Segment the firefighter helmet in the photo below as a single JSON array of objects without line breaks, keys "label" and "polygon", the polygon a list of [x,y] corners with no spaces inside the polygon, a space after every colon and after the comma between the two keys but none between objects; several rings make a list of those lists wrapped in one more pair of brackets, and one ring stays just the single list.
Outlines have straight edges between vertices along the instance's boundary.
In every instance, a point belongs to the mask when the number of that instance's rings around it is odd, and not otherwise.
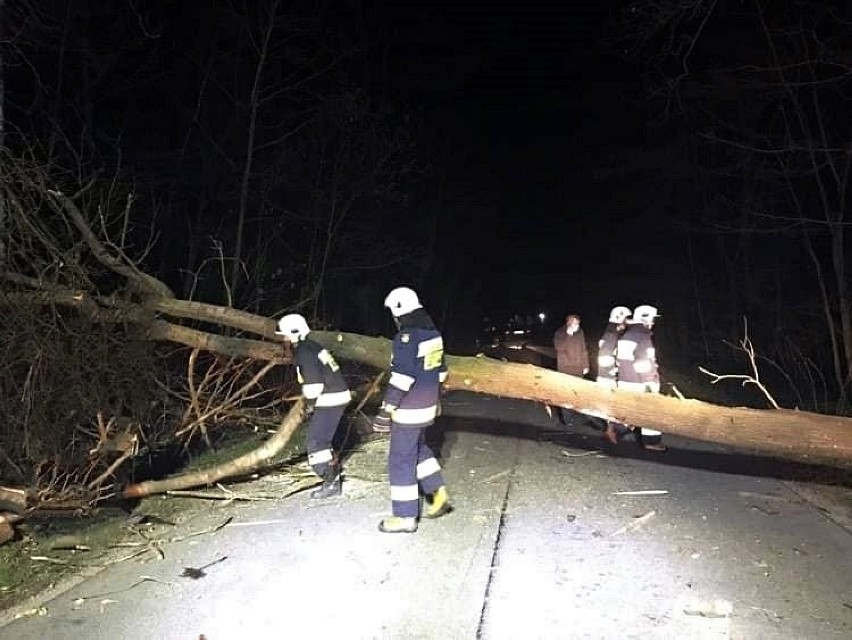
[{"label": "firefighter helmet", "polygon": [[650,305],[640,305],[635,308],[632,317],[632,322],[636,324],[652,324],[655,318],[659,316],[657,308]]},{"label": "firefighter helmet", "polygon": [[384,306],[390,309],[393,316],[397,317],[408,314],[417,309],[423,308],[416,293],[411,289],[407,287],[399,287],[392,290],[385,299]]},{"label": "firefighter helmet", "polygon": [[623,324],[631,314],[631,310],[627,307],[623,306],[616,306],[611,310],[609,318],[609,322],[617,324]]},{"label": "firefighter helmet", "polygon": [[289,341],[294,343],[302,340],[306,337],[310,330],[305,318],[301,315],[297,314],[290,314],[281,318],[278,323],[278,330],[274,333],[285,336]]}]

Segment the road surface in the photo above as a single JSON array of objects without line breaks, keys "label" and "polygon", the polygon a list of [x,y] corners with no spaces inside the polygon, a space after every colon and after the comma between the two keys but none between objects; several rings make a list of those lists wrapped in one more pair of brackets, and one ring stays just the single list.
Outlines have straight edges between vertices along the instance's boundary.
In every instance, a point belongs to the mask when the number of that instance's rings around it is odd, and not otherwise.
[{"label": "road surface", "polygon": [[[605,448],[594,432],[580,425],[570,433],[543,434],[556,427],[539,404],[458,393],[448,395],[436,437],[456,511],[436,521],[423,521],[417,534],[381,534],[375,526],[389,509],[383,442],[373,443],[348,461],[344,496],[315,505],[304,493],[279,501],[214,503],[173,528],[154,528],[145,534],[158,551],[114,564],[46,601],[28,604],[30,615],[11,620],[24,609],[6,612],[0,639],[173,640],[309,637],[351,639],[715,638],[852,639],[852,534],[784,483],[777,465],[671,437],[667,454],[639,452],[629,443]],[[200,578],[183,575],[187,568],[202,570]]]}]

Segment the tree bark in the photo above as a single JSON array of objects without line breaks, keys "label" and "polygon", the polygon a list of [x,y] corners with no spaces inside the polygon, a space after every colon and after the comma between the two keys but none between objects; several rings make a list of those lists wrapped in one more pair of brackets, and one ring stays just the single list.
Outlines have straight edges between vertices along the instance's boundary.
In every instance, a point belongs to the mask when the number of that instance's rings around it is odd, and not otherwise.
[{"label": "tree bark", "polygon": [[27,507],[27,496],[24,490],[17,488],[12,488],[0,486],[0,511],[11,511],[17,514],[23,513]]},{"label": "tree bark", "polygon": [[[448,356],[449,376],[444,386],[446,390],[461,389],[492,395],[525,399],[572,408],[586,414],[654,428],[695,439],[807,460],[835,460],[852,461],[852,419],[848,418],[783,409],[761,410],[738,407],[722,407],[697,400],[681,400],[660,395],[610,391],[592,382],[534,366],[503,362],[485,357]],[[223,354],[286,363],[290,362],[289,349],[275,337],[275,321],[243,311],[152,294],[143,307],[129,303],[106,308],[86,292],[54,288],[50,290],[20,294],[7,294],[10,300],[40,304],[62,304],[77,307],[99,321],[135,322],[146,326],[150,339],[171,341]],[[349,333],[312,332],[311,336],[341,358],[384,369],[389,367],[391,349],[389,339]],[[228,337],[172,323],[156,317],[153,311],[179,318],[191,319],[252,332],[265,339]]]},{"label": "tree bark", "polygon": [[[775,455],[821,462],[852,462],[852,419],[800,411],[781,409],[760,410],[741,407],[724,407],[692,399],[678,399],[661,395],[609,390],[590,381],[534,366],[497,361],[486,357],[447,356],[449,375],[443,387],[447,390],[464,390],[491,395],[524,399],[568,407],[587,415],[606,417],[629,424],[656,428],[665,432]],[[353,360],[385,369],[390,360],[390,340],[346,333],[316,333],[312,336],[341,359]]]},{"label": "tree bark", "polygon": [[[657,395],[608,390],[592,382],[534,366],[498,361],[490,358],[447,356],[449,375],[444,388],[531,400],[567,407],[586,414],[654,428],[695,439],[794,458],[847,463],[852,461],[852,418],[778,409],[764,410],[722,407],[695,400],[683,400]],[[149,339],[171,341],[218,353],[284,363],[291,362],[289,350],[275,333],[275,320],[239,310],[177,299],[163,282],[139,269],[122,254],[109,250],[88,226],[74,199],[56,191],[50,192],[55,209],[73,223],[97,260],[115,273],[125,278],[134,295],[131,301],[51,284],[23,274],[4,273],[2,277],[17,287],[3,298],[7,304],[63,305],[76,308],[97,322],[132,322],[146,329]],[[310,335],[339,357],[384,370],[390,365],[391,345],[388,339],[348,333],[314,332]],[[257,451],[214,470],[199,473],[198,483],[203,484],[251,469],[250,464],[260,464],[284,445],[300,422],[294,416],[295,406],[274,436]],[[254,334],[257,338],[230,337],[168,321],[162,317],[193,320],[216,327],[224,326]],[[136,487],[127,495],[142,495],[155,489]]]},{"label": "tree bark", "polygon": [[300,400],[293,404],[275,433],[259,447],[231,461],[209,468],[160,480],[148,481],[130,485],[123,490],[123,498],[140,498],[158,493],[212,484],[223,479],[248,473],[255,470],[271,459],[285,447],[306,415],[304,402]]}]

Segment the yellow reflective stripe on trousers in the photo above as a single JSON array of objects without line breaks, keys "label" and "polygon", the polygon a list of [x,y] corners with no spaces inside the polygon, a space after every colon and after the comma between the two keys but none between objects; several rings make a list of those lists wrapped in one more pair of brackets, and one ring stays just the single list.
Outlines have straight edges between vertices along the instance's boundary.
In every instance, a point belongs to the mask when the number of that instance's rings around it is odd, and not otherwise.
[{"label": "yellow reflective stripe on trousers", "polygon": [[437,405],[418,409],[398,408],[393,414],[393,422],[403,425],[408,424],[414,425],[427,423],[435,419],[437,412]]},{"label": "yellow reflective stripe on trousers", "polygon": [[318,451],[308,454],[308,462],[311,466],[332,461],[333,457],[332,450],[330,449],[326,449]]},{"label": "yellow reflective stripe on trousers", "polygon": [[335,407],[345,405],[349,403],[351,399],[351,394],[349,390],[346,390],[337,392],[324,393],[317,398],[316,407]]},{"label": "yellow reflective stripe on trousers", "polygon": [[391,496],[391,500],[399,502],[414,501],[419,500],[419,495],[418,484],[410,485],[397,486],[391,485],[390,490]]},{"label": "yellow reflective stripe on trousers", "polygon": [[416,476],[419,480],[425,478],[433,474],[441,471],[440,465],[434,457],[421,461],[416,468]]}]

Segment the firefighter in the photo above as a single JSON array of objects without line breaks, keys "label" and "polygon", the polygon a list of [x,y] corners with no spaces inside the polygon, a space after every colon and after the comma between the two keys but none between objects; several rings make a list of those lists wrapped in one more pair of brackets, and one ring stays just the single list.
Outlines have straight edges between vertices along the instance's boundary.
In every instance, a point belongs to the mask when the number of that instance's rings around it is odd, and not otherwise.
[{"label": "firefighter", "polygon": [[618,340],[625,330],[627,321],[632,311],[626,306],[616,306],[611,310],[607,326],[598,343],[598,356],[597,361],[598,367],[596,380],[598,384],[610,388],[616,388],[618,370],[616,360]]},{"label": "firefighter", "polygon": [[393,341],[391,373],[380,410],[374,421],[375,428],[390,425],[389,469],[392,516],[382,519],[378,527],[380,531],[389,533],[402,532],[411,533],[417,530],[420,511],[420,491],[426,496],[427,507],[424,515],[428,518],[437,518],[451,512],[451,507],[439,464],[425,440],[426,428],[433,424],[436,416],[441,384],[447,375],[442,336],[421,304],[415,291],[406,287],[399,287],[392,290],[385,299],[384,306],[390,310],[398,329]]},{"label": "firefighter", "polygon": [[[618,340],[625,330],[627,320],[631,314],[631,310],[625,306],[617,306],[611,309],[607,326],[598,343],[597,370],[596,382],[600,385],[609,389],[615,389],[617,385],[617,375],[618,371],[616,359]],[[603,428],[605,437],[614,444],[622,437],[630,432],[629,427],[618,422],[607,420]]]},{"label": "firefighter", "polygon": [[305,398],[309,420],[306,439],[308,461],[314,472],[322,478],[322,484],[310,494],[313,499],[320,499],[340,495],[342,491],[341,469],[338,458],[334,455],[332,441],[351,395],[345,380],[336,361],[329,351],[309,338],[310,329],[304,317],[298,314],[289,314],[280,319],[276,333],[285,337],[294,347],[298,380]]},{"label": "firefighter", "polygon": [[[650,305],[640,305],[634,310],[628,327],[618,340],[616,359],[618,374],[617,388],[642,393],[659,393],[660,383],[652,330],[658,314],[658,309]],[[634,428],[634,434],[640,446],[646,449],[664,451],[665,447],[662,443],[662,432],[644,427]]]}]

